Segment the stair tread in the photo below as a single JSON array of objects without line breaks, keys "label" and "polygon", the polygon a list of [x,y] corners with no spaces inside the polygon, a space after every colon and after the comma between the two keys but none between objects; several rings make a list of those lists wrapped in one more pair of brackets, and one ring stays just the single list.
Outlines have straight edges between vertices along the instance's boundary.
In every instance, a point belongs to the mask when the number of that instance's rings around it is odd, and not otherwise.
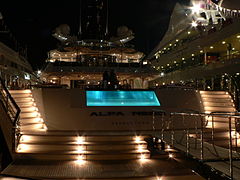
[{"label": "stair tread", "polygon": [[63,155],[65,154],[70,155],[84,154],[91,155],[117,155],[134,154],[147,154],[151,153],[147,150],[142,151],[144,152],[140,152],[136,150],[88,150],[81,152],[79,152],[71,150],[57,150],[59,151],[53,150],[41,150],[41,151],[23,152],[16,152],[19,154],[36,154],[53,155],[58,155],[56,154]]},{"label": "stair tread", "polygon": [[52,141],[46,142],[42,142],[36,141],[38,142],[33,143],[35,142],[29,143],[31,142],[23,142],[23,144],[36,145],[54,145],[52,146],[59,145],[64,145],[68,146],[67,145],[71,146],[72,145],[77,146],[82,145],[86,146],[91,145],[111,145],[115,146],[130,145],[135,145],[148,144],[144,141],[139,142],[129,141],[90,141],[79,144],[78,144],[74,141],[64,141],[60,142],[58,141],[56,142]]}]

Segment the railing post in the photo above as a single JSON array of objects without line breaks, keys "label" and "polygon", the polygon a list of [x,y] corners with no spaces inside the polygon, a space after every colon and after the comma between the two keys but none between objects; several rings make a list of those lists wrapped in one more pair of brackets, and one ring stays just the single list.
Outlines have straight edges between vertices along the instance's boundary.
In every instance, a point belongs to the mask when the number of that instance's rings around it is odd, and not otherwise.
[{"label": "railing post", "polygon": [[238,147],[238,136],[237,133],[238,135],[237,128],[237,124],[236,117],[234,117],[235,133],[235,147],[237,151]]},{"label": "railing post", "polygon": [[162,113],[161,118],[162,129],[161,130],[161,139],[164,140],[164,124],[165,126],[164,122],[164,120],[163,116],[164,118],[164,113]]},{"label": "railing post", "polygon": [[[187,129],[183,131],[186,131],[185,135],[186,133],[186,152],[188,157],[189,153],[189,131],[188,127],[185,128]],[[183,114],[182,117],[183,118],[182,121],[184,127],[185,125],[185,114]]]},{"label": "railing post", "polygon": [[214,128],[215,130],[214,123],[214,116],[212,114],[212,128],[211,135],[212,143],[214,143]]},{"label": "railing post", "polygon": [[232,135],[231,131],[232,133],[231,120],[231,116],[229,116],[229,171],[231,179],[233,179],[233,167],[232,169],[233,164],[232,159]]},{"label": "railing post", "polygon": [[171,127],[171,144],[173,148],[174,145],[174,128],[172,115],[170,113]]},{"label": "railing post", "polygon": [[205,114],[204,116],[201,116],[201,130],[200,134],[201,138],[201,160],[205,159],[204,158],[204,149],[203,136],[203,132],[204,126],[203,128],[204,123],[203,122],[203,118],[202,117],[206,118]]},{"label": "railing post", "polygon": [[154,133],[155,136],[155,111],[153,111],[152,120],[152,129]]}]

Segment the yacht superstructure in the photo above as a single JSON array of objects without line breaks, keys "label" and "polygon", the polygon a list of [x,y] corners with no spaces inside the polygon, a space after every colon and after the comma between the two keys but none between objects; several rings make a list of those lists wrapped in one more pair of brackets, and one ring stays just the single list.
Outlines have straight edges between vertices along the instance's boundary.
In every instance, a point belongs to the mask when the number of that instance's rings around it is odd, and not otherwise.
[{"label": "yacht superstructure", "polygon": [[180,85],[186,85],[207,90],[228,90],[235,95],[239,85],[239,57],[240,45],[239,47],[240,34],[239,30],[240,24],[238,5],[237,1],[233,9],[228,9],[230,3],[223,1],[214,2],[208,1],[195,1],[193,0],[188,7],[176,4],[172,14],[168,30],[160,43],[147,58],[151,60],[153,67],[159,71],[160,77],[153,81],[152,82],[152,86],[158,86],[175,84]]},{"label": "yacht superstructure", "polygon": [[[151,180],[166,179],[203,179],[198,174],[182,165],[186,159],[173,147],[185,151],[188,158],[195,157],[199,160],[196,165],[204,163],[230,160],[230,170],[232,166],[232,159],[236,157],[236,153],[231,149],[238,148],[239,136],[237,122],[239,117],[230,93],[223,91],[201,91],[187,87],[173,87],[149,89],[148,81],[160,83],[158,69],[154,63],[160,62],[151,61],[155,68],[151,67],[148,61],[143,60],[144,55],[125,44],[133,38],[133,33],[127,27],[120,27],[117,37],[107,39],[108,31],[107,26],[98,26],[102,24],[107,24],[107,20],[101,20],[106,0],[91,0],[86,2],[89,10],[85,19],[86,27],[80,26],[78,36],[71,36],[68,25],[62,25],[56,29],[53,35],[60,40],[61,44],[58,49],[50,51],[47,63],[38,75],[46,82],[41,86],[34,86],[30,89],[16,90],[8,90],[2,81],[0,87],[1,98],[0,109],[0,125],[4,139],[4,147],[7,149],[3,156],[4,161],[2,175],[36,179],[127,179]],[[229,157],[225,147],[229,142]],[[88,14],[92,10],[97,18]],[[215,16],[221,20],[215,10],[214,12]],[[7,162],[4,157],[13,158]],[[233,177],[232,170],[229,177]],[[228,124],[229,129],[225,129]]]}]

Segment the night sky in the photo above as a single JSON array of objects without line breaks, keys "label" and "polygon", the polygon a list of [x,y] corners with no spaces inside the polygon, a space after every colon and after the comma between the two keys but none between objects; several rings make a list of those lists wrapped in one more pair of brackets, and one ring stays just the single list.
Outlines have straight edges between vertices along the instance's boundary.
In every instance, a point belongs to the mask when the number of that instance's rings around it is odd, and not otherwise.
[{"label": "night sky", "polygon": [[[5,3],[1,2],[0,10],[3,16],[5,22],[17,40],[22,44],[28,46],[28,59],[35,70],[40,69],[47,57],[47,52],[52,49],[55,49],[58,41],[51,35],[53,30],[61,24],[67,24],[70,26],[72,34],[77,34],[79,26],[79,21],[80,2],[79,0],[71,1],[54,1],[56,0],[40,1],[19,1],[5,0]],[[135,35],[135,39],[130,42],[134,44],[137,50],[144,52],[146,55],[159,43],[168,27],[169,19],[172,11],[176,2],[187,4],[189,0],[109,0],[109,30],[111,35],[116,35],[117,27],[125,25],[130,29],[132,29]]]}]

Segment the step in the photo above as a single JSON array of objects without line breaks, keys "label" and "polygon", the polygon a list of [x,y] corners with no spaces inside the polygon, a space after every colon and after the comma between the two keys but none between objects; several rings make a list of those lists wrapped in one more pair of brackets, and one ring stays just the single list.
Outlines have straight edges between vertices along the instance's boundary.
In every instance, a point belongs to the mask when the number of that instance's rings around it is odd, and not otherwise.
[{"label": "step", "polygon": [[17,105],[21,108],[29,107],[34,106],[35,108],[36,104],[32,101],[28,102],[17,102]]},{"label": "step", "polygon": [[203,102],[204,107],[205,106],[216,107],[224,107],[222,106],[227,107],[234,107],[235,106],[233,102]]},{"label": "step", "polygon": [[229,98],[202,98],[202,101],[205,103],[209,102],[220,103],[233,103],[233,100]]},{"label": "step", "polygon": [[[144,141],[144,139],[149,136],[137,136],[137,138],[135,136],[123,135],[96,135],[94,136],[90,135],[86,136],[68,135],[52,135],[54,134],[49,135],[41,134],[43,135],[33,134],[25,134],[21,136],[24,138],[33,140],[37,142],[41,142],[58,141],[64,141],[83,142],[106,142],[104,141],[111,142],[119,142],[119,143],[127,141],[135,142],[137,144],[142,143],[146,143],[146,141]],[[137,139],[137,141],[135,140]]]},{"label": "step", "polygon": [[46,130],[46,127],[44,123],[33,123],[31,124],[21,125],[20,127],[21,131],[27,131],[32,130],[30,131],[41,130]]},{"label": "step", "polygon": [[41,118],[39,117],[24,117],[26,118],[20,117],[20,121],[18,122],[22,123],[26,123],[24,124],[29,123],[41,123],[45,121]]},{"label": "step", "polygon": [[27,93],[31,93],[31,90],[29,89],[26,89],[22,90],[10,90],[8,91],[12,94]]},{"label": "step", "polygon": [[[219,122],[229,122],[229,118],[227,117],[213,116],[209,116],[208,119],[210,121],[212,121],[212,117],[214,122],[216,121]],[[235,122],[235,118],[231,118],[231,121],[234,122]]]},{"label": "step", "polygon": [[60,150],[69,151],[114,151],[135,150],[142,149],[140,150],[145,150],[147,149],[147,145],[129,144],[119,144],[111,143],[105,144],[107,143],[101,144],[96,144],[93,142],[92,142],[89,144],[80,145],[76,144],[29,144],[23,143],[25,144],[19,144],[17,150],[18,148],[18,152],[31,153],[37,153],[42,152],[46,153],[52,151],[58,151]]},{"label": "step", "polygon": [[16,98],[14,99],[18,105],[19,102],[23,103],[21,102],[31,103],[29,102],[34,102],[34,99],[32,97],[28,97],[26,98]]},{"label": "step", "polygon": [[20,110],[21,108],[21,113],[31,112],[38,111],[38,108],[33,106],[28,106],[30,107],[21,107]]},{"label": "step", "polygon": [[35,111],[31,112],[20,112],[20,118],[32,118],[39,117],[40,116],[39,112]]},{"label": "step", "polygon": [[[27,155],[26,153],[26,158],[38,159],[43,160],[121,160],[140,159],[149,159],[150,157],[150,153],[140,153],[122,154],[89,154],[85,155],[67,154],[55,154],[57,153],[51,154],[36,154],[28,153]],[[19,153],[16,155],[20,155],[21,158],[24,158],[24,154],[23,153]]]},{"label": "step", "polygon": [[32,94],[30,93],[15,93],[10,95],[15,99],[21,98],[25,98],[32,97]]},{"label": "step", "polygon": [[209,99],[213,98],[216,99],[214,98],[227,99],[231,99],[231,96],[228,94],[201,94],[201,98],[209,98]]},{"label": "step", "polygon": [[204,110],[207,111],[215,112],[222,111],[230,112],[234,112],[237,110],[233,107],[211,107],[207,106],[209,107],[204,107]]},{"label": "step", "polygon": [[228,94],[228,92],[222,91],[200,91],[201,96],[202,95],[209,94],[215,94],[219,95]]}]

